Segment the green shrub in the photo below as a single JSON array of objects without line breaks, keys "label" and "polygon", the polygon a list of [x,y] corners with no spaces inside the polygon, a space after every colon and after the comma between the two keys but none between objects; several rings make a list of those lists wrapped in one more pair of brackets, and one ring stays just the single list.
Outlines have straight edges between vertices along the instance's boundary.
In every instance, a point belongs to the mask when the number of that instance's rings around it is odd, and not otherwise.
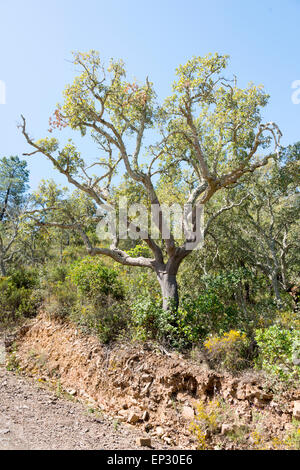
[{"label": "green shrub", "polygon": [[215,294],[208,292],[194,299],[187,297],[183,298],[177,311],[164,311],[161,306],[161,302],[147,296],[139,296],[132,306],[133,318],[134,324],[139,337],[144,338],[150,338],[169,343],[172,346],[181,349],[188,348],[204,339],[210,332],[220,332],[230,329],[231,324],[235,324],[235,319],[238,311],[230,306],[226,307]]},{"label": "green shrub", "polygon": [[23,318],[31,318],[37,315],[40,306],[42,302],[42,295],[40,289],[32,289],[37,283],[37,275],[33,272],[27,272],[23,270],[17,270],[13,272],[11,276],[0,278],[0,323],[6,324],[20,320]]},{"label": "green shrub", "polygon": [[39,279],[37,270],[33,269],[28,269],[27,271],[24,267],[19,269],[15,269],[11,271],[9,277],[9,281],[15,288],[20,289],[18,288],[32,289],[39,286]]},{"label": "green shrub", "polygon": [[236,326],[239,312],[234,306],[226,306],[220,299],[218,295],[211,291],[208,291],[193,299],[189,295],[183,298],[178,311],[178,319],[180,331],[191,345],[197,343],[211,333],[222,333],[223,331],[227,331],[231,328]]},{"label": "green shrub", "polygon": [[71,305],[66,304],[66,308],[71,320],[77,324],[83,331],[97,334],[99,338],[103,343],[107,343],[117,338],[125,332],[128,328],[130,315],[128,306],[124,300],[124,288],[123,283],[119,280],[117,271],[105,265],[97,258],[88,257],[76,262],[71,266],[67,280],[77,287],[77,297],[71,301]]},{"label": "green shrub", "polygon": [[67,281],[63,282],[59,281],[51,284],[51,288],[49,285],[49,295],[45,304],[45,309],[49,316],[53,318],[59,319],[63,319],[67,317],[71,314],[73,308],[76,303],[77,298],[76,291],[74,287],[71,283]]},{"label": "green shrub", "polygon": [[255,338],[259,348],[259,354],[256,360],[256,367],[261,368],[285,381],[299,379],[300,375],[300,367],[297,363],[299,364],[300,356],[300,331],[285,329],[278,325],[273,325],[266,329],[260,329],[256,331]]},{"label": "green shrub", "polygon": [[148,246],[146,246],[138,244],[135,247],[125,251],[129,254],[129,256],[134,257],[145,256],[143,257],[151,258],[152,254],[151,251]]},{"label": "green shrub", "polygon": [[167,311],[163,310],[161,303],[149,297],[138,297],[131,307],[133,324],[135,328],[136,334],[139,339],[154,339],[172,344],[174,346],[178,345],[178,341],[180,341],[179,334],[177,316],[177,312]]},{"label": "green shrub", "polygon": [[54,265],[48,264],[46,267],[45,271],[45,276],[47,283],[51,283],[50,284],[58,282],[64,282],[66,279],[68,275],[69,271],[69,265],[60,263]]},{"label": "green shrub", "polygon": [[95,299],[102,295],[109,295],[116,299],[120,299],[124,298],[124,288],[122,284],[119,280],[117,271],[104,265],[98,258],[87,257],[73,264],[70,270],[69,278],[77,287],[80,294],[87,296],[91,299]]},{"label": "green shrub", "polygon": [[83,332],[88,333],[96,334],[102,343],[108,343],[121,337],[126,335],[130,318],[129,308],[126,302],[109,298],[103,298],[101,302],[96,303],[86,302],[79,300],[73,308],[70,315],[70,319],[80,327]]},{"label": "green shrub", "polygon": [[33,290],[21,288],[18,294],[19,303],[17,311],[20,317],[29,318],[34,318],[38,313],[38,311],[42,304],[43,300],[43,296],[41,290]]}]

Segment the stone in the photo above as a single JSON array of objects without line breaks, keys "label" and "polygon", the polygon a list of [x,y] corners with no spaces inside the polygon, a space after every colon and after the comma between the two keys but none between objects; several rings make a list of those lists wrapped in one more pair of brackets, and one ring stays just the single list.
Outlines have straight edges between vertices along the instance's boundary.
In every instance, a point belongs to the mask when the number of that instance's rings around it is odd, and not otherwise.
[{"label": "stone", "polygon": [[187,401],[188,398],[188,394],[187,393],[179,392],[177,394],[177,399],[179,402],[183,402]]},{"label": "stone", "polygon": [[134,412],[131,412],[128,417],[128,418],[127,422],[131,424],[135,424],[139,421],[140,417]]},{"label": "stone", "polygon": [[119,422],[124,422],[126,421],[126,417],[125,417],[122,415],[118,414],[117,416],[116,414],[116,420],[121,421]]},{"label": "stone", "polygon": [[247,395],[246,394],[245,389],[238,389],[236,393],[236,398],[239,400],[245,400]]},{"label": "stone", "polygon": [[185,419],[190,420],[194,418],[194,412],[193,408],[192,408],[188,406],[183,406],[182,411],[182,415]]},{"label": "stone", "polygon": [[140,437],[136,439],[136,444],[140,447],[152,447],[152,443],[151,438],[147,437]]},{"label": "stone", "polygon": [[258,390],[254,393],[255,398],[262,401],[271,401],[273,397],[274,396],[270,393],[268,393]]},{"label": "stone", "polygon": [[147,383],[145,387],[141,390],[141,396],[146,395],[148,392],[152,384],[151,380],[150,382]]},{"label": "stone", "polygon": [[274,410],[279,410],[279,404],[277,402],[273,401],[270,402],[270,407],[276,409]]},{"label": "stone", "polygon": [[137,405],[138,403],[136,399],[131,397],[130,399],[130,403],[133,405]]},{"label": "stone", "polygon": [[159,425],[156,429],[156,435],[159,437],[163,436],[164,432],[165,432],[164,429],[160,426]]},{"label": "stone", "polygon": [[223,423],[225,424],[222,424],[221,430],[221,434],[224,435],[225,435],[231,432],[234,432],[236,428],[237,427],[233,424]]},{"label": "stone", "polygon": [[293,417],[298,420],[300,420],[300,400],[298,400],[294,402],[293,413]]},{"label": "stone", "polygon": [[148,421],[149,419],[149,413],[147,410],[143,413],[142,420],[144,421]]},{"label": "stone", "polygon": [[154,379],[148,374],[144,374],[141,376],[141,380],[144,382],[150,382]]},{"label": "stone", "polygon": [[230,398],[233,394],[231,389],[229,388],[228,388],[223,391],[223,395],[224,399],[226,399]]},{"label": "stone", "polygon": [[255,397],[254,400],[254,405],[259,408],[262,409],[265,407],[265,402],[260,400],[259,399]]},{"label": "stone", "polygon": [[144,428],[145,432],[149,433],[153,427],[154,426],[150,423],[146,423],[144,426]]},{"label": "stone", "polygon": [[172,445],[173,443],[173,442],[172,438],[168,436],[164,436],[163,439],[168,445]]},{"label": "stone", "polygon": [[241,431],[245,433],[249,431],[249,426],[246,424],[238,423],[240,424],[232,423],[224,423],[221,428],[221,434],[224,435],[231,433],[235,433],[239,431]]}]

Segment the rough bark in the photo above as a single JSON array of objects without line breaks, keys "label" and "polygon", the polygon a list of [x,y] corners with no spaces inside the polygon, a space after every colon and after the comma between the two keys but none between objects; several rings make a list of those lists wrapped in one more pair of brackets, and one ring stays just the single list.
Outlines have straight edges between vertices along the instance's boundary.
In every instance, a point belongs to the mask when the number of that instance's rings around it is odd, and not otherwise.
[{"label": "rough bark", "polygon": [[271,278],[272,286],[275,296],[277,302],[280,307],[282,303],[282,302],[280,294],[278,279],[278,275],[277,272],[275,273],[273,273]]},{"label": "rough bark", "polygon": [[160,285],[162,294],[163,304],[163,310],[167,310],[171,308],[177,309],[179,303],[178,286],[176,276],[176,274],[171,274],[167,271],[163,271],[165,272],[161,272],[157,275]]},{"label": "rough bark", "polygon": [[1,258],[0,260],[0,271],[2,276],[5,277],[6,275],[6,270],[4,262]]}]

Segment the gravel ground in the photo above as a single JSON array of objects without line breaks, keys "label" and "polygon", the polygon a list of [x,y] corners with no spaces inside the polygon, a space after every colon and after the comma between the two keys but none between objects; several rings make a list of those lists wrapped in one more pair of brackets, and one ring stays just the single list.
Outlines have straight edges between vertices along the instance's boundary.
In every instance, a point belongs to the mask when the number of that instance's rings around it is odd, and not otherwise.
[{"label": "gravel ground", "polygon": [[[89,413],[86,407],[82,404],[59,397],[55,393],[44,387],[40,386],[28,379],[7,371],[4,365],[4,346],[0,336],[0,450],[45,450],[74,449],[102,450],[141,449],[136,443],[136,438],[143,436],[138,430],[130,429],[125,425],[118,425],[117,429],[113,422],[106,417]],[[158,449],[166,448],[163,444],[154,441],[153,448]]]}]

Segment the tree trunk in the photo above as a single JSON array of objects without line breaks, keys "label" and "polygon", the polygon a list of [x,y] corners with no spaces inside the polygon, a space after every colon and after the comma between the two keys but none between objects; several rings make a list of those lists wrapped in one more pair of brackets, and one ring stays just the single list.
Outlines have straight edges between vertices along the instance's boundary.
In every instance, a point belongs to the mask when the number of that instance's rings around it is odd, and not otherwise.
[{"label": "tree trunk", "polygon": [[177,310],[179,304],[178,287],[177,283],[176,274],[170,274],[168,271],[158,272],[157,275],[161,287],[163,302],[163,309],[166,310],[173,308]]},{"label": "tree trunk", "polygon": [[2,276],[5,277],[6,277],[6,270],[4,262],[1,258],[0,260],[0,271]]},{"label": "tree trunk", "polygon": [[276,300],[279,306],[281,306],[282,303],[280,293],[278,280],[277,273],[278,272],[274,273],[273,273],[271,278],[273,290],[275,295]]},{"label": "tree trunk", "polygon": [[9,184],[5,198],[4,205],[3,203],[3,208],[1,212],[0,219],[1,223],[3,221],[5,214],[6,213],[9,199],[10,192],[11,188]]}]

